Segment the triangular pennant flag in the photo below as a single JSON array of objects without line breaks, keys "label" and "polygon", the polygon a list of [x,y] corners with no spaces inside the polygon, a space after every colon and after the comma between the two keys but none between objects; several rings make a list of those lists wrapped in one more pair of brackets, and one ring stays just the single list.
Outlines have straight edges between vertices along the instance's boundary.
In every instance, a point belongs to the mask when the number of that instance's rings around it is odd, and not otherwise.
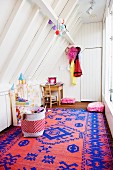
[{"label": "triangular pennant flag", "polygon": [[12,86],[11,85],[11,90],[14,90],[14,82]]},{"label": "triangular pennant flag", "polygon": [[21,73],[18,80],[25,80],[25,79],[22,73]]}]

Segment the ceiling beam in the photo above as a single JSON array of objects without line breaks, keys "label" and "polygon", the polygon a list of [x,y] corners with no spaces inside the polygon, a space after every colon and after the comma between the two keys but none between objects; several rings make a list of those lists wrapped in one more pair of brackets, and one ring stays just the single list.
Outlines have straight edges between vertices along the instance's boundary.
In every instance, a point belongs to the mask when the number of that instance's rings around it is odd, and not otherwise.
[{"label": "ceiling beam", "polygon": [[[54,24],[57,25],[58,17],[52,8],[47,2],[48,1],[40,0],[33,0],[41,9],[44,14],[50,19],[51,19]],[[67,40],[68,41],[72,44],[74,44],[74,40],[72,38],[69,34],[70,33],[66,32],[65,37]]]},{"label": "ceiling beam", "polygon": [[[20,56],[18,55],[22,53],[19,51],[21,50],[23,45],[24,45],[25,40],[29,32],[29,31],[32,27],[32,25],[39,12],[39,9],[37,9],[37,6],[34,6],[32,12],[30,14],[29,20],[26,22],[23,28],[23,29],[19,35],[14,46],[7,57],[2,68],[2,74],[0,75],[0,79],[3,80],[3,79],[7,79],[9,83],[11,76],[12,78],[13,72],[12,70],[16,70],[19,63],[20,60],[21,62],[21,54]],[[13,67],[12,69],[12,65],[14,65]],[[10,60],[7,59],[11,58],[10,59]],[[16,65],[14,64],[15,62],[16,64]],[[17,59],[18,57],[18,61]]]},{"label": "ceiling beam", "polygon": [[58,24],[57,23],[58,18],[56,14],[52,8],[46,1],[42,0],[33,0],[41,9],[42,13],[44,13],[47,17],[48,15],[49,20],[50,18],[54,24]]},{"label": "ceiling beam", "polygon": [[9,29],[12,25],[15,18],[18,14],[19,12],[22,8],[25,3],[25,0],[18,0],[15,4],[15,5],[12,11],[10,16],[9,17],[7,22],[2,33],[0,35],[0,47],[1,45],[5,39],[6,35],[7,36]]},{"label": "ceiling beam", "polygon": [[71,27],[72,26],[74,21],[76,18],[78,14],[79,8],[79,6],[76,6],[72,14],[70,19],[68,20],[66,25],[67,27],[67,29]]},{"label": "ceiling beam", "polygon": [[[65,7],[60,16],[60,18],[64,18],[65,19],[65,23],[67,23],[67,21],[70,17],[70,16],[77,5],[78,1],[79,0],[70,0]],[[67,13],[67,11],[68,11],[68,12]]]}]

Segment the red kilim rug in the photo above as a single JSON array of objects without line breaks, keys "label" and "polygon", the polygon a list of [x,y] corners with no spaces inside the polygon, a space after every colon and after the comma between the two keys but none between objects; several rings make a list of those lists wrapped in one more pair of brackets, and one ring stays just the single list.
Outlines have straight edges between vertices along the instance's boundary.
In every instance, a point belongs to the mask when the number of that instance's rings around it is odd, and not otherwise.
[{"label": "red kilim rug", "polygon": [[108,131],[104,114],[95,112],[91,113],[86,111],[82,109],[78,110],[74,109],[62,109],[58,108],[53,110],[50,112],[46,112],[45,129],[43,136],[35,138],[25,138],[22,134],[21,127],[13,127],[6,131],[0,134],[0,170],[113,170],[113,155],[112,142],[109,131]]}]

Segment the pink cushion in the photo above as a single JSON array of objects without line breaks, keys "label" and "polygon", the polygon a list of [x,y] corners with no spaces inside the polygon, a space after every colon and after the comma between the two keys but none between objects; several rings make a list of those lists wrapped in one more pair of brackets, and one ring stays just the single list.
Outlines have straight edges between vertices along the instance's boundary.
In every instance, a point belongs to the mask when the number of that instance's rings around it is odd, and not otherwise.
[{"label": "pink cushion", "polygon": [[74,98],[63,98],[62,100],[61,98],[61,103],[68,103],[72,104],[75,103],[76,99]]},{"label": "pink cushion", "polygon": [[87,107],[87,110],[93,112],[93,111],[98,112],[103,112],[104,110],[104,104],[101,102],[91,102],[93,103],[89,103]]}]

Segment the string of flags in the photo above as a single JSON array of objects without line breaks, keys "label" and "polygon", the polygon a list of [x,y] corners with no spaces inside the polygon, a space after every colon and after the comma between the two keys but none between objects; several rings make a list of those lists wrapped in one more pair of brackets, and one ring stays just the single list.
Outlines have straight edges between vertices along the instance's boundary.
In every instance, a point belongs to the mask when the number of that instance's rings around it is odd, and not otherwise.
[{"label": "string of flags", "polygon": [[60,18],[59,20],[58,18],[57,25],[56,25],[51,21],[53,20],[49,20],[48,23],[50,25],[52,25],[52,29],[54,30],[56,35],[62,36],[64,34],[68,31],[64,22],[64,19]]}]

